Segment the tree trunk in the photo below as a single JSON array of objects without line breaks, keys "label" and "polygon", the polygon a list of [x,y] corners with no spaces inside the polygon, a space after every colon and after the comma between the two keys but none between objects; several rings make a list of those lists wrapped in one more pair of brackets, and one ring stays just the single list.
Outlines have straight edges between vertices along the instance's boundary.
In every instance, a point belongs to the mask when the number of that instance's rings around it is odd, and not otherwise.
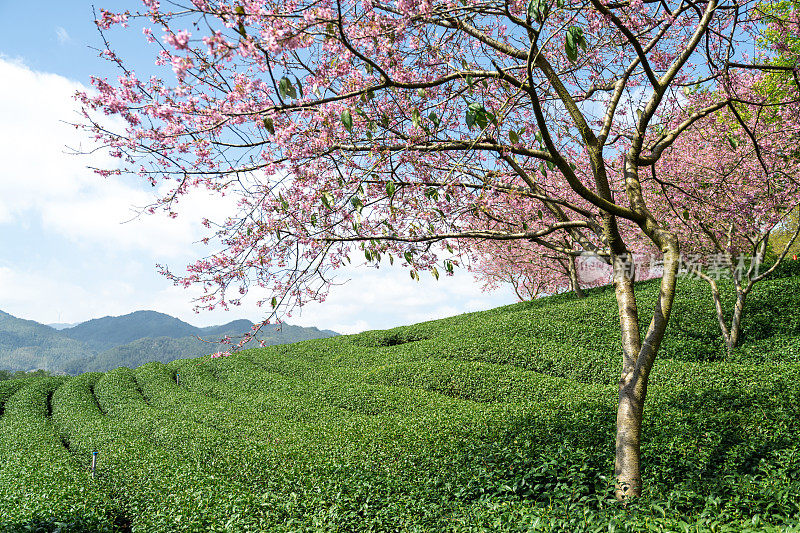
[{"label": "tree trunk", "polygon": [[734,307],[734,311],[731,323],[730,333],[727,345],[727,353],[730,357],[737,345],[741,330],[741,322],[746,298],[749,291],[737,290],[737,297]]},{"label": "tree trunk", "polygon": [[730,357],[737,345],[741,329],[741,322],[746,298],[752,286],[752,282],[743,287],[736,281],[736,293],[737,293],[730,329],[726,324],[722,305],[720,292],[716,281],[711,277],[701,273],[700,276],[709,284],[711,291],[720,330],[726,349],[727,356]]},{"label": "tree trunk", "polygon": [[662,278],[659,295],[648,330],[643,342],[640,335],[638,315],[632,273],[625,268],[624,258],[614,257],[614,280],[622,333],[623,367],[619,382],[618,406],[616,424],[615,477],[615,495],[619,501],[641,496],[642,488],[640,447],[642,422],[649,375],[665,332],[675,294],[679,256],[677,241],[673,236],[664,233],[660,238],[664,244],[664,274]]},{"label": "tree trunk", "polygon": [[580,286],[580,282],[577,273],[576,261],[574,256],[570,255],[569,258],[569,274],[571,289],[575,294],[577,298],[584,298],[585,295]]},{"label": "tree trunk", "polygon": [[615,473],[616,483],[615,494],[618,501],[641,496],[642,487],[641,470],[640,444],[644,402],[646,395],[646,387],[642,387],[642,379],[636,379],[620,385],[616,427],[617,425],[615,463]]},{"label": "tree trunk", "polygon": [[623,347],[623,368],[619,383],[619,398],[618,403],[615,465],[616,495],[618,499],[641,495],[640,450],[641,425],[645,395],[641,385],[640,373],[636,372],[636,363],[641,347],[637,304],[634,291],[634,283],[627,270],[625,256],[613,256],[613,263],[615,291],[618,305]]}]

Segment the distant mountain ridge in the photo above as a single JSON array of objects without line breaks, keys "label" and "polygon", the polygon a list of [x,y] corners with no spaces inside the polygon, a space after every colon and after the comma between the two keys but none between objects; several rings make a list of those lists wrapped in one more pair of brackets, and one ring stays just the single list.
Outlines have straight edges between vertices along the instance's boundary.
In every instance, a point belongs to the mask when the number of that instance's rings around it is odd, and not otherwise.
[{"label": "distant mountain ridge", "polygon": [[[155,311],[137,311],[121,316],[110,316],[94,319],[61,330],[30,320],[21,319],[0,310],[0,369],[29,371],[39,369],[74,374],[90,371],[106,371],[121,366],[135,367],[150,361],[168,362],[180,358],[195,357],[214,352],[225,348],[216,342],[226,336],[237,337],[252,330],[253,322],[242,319],[216,326],[196,327],[175,317]],[[285,324],[263,328],[258,337],[267,345],[283,344],[338,335],[334,331]],[[258,344],[251,342],[252,348]]]},{"label": "distant mountain ridge", "polygon": [[[202,334],[203,329],[191,325],[175,317],[155,311],[136,311],[122,316],[108,316],[87,321],[70,328],[62,329],[61,333],[70,338],[84,342],[100,351],[129,343],[142,338],[155,338],[160,337],[179,338]],[[253,324],[248,321],[243,321],[249,323],[248,328]]]}]

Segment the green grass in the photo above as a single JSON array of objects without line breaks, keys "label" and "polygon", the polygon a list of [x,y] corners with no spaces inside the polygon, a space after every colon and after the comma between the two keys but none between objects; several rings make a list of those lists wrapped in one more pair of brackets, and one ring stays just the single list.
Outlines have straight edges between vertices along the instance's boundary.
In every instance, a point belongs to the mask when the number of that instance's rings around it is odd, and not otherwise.
[{"label": "green grass", "polygon": [[[615,382],[621,360],[617,312],[612,289],[593,289],[584,301],[565,295],[394,329],[247,351],[224,359],[199,358],[64,378],[30,378],[0,382],[0,532],[43,531],[800,531],[800,277],[785,277],[764,282],[749,299],[741,349],[727,361],[706,285],[682,280],[670,329],[651,381],[643,439],[645,496],[625,509],[612,500]],[[656,284],[647,281],[638,287],[641,317],[655,301]],[[94,451],[99,464],[93,478],[89,466]]]}]

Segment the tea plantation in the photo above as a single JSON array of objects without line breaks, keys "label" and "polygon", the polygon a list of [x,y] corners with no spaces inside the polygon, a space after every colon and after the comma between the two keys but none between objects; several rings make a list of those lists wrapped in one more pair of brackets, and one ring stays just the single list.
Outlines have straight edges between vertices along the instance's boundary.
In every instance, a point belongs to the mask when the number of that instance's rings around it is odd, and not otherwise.
[{"label": "tea plantation", "polygon": [[[0,532],[43,531],[800,531],[800,275],[765,281],[748,302],[742,345],[732,359],[726,359],[706,285],[683,279],[668,335],[650,385],[643,442],[645,497],[624,508],[612,499],[615,398],[620,352],[616,304],[610,287],[592,290],[584,301],[565,295],[399,328],[247,351],[224,359],[199,358],[72,377],[27,378],[0,382]],[[655,300],[657,285],[650,281],[639,285],[643,317]],[[98,453],[95,475],[90,474],[93,451]]]}]

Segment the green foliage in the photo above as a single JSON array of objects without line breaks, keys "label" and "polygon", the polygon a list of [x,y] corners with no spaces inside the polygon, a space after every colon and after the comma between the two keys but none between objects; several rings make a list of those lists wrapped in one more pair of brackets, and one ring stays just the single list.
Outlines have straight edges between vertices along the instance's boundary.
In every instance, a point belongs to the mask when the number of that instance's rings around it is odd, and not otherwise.
[{"label": "green foliage", "polygon": [[84,466],[72,456],[68,443],[60,439],[53,426],[51,418],[52,410],[51,398],[56,388],[65,381],[61,377],[8,383],[21,386],[8,398],[2,398],[8,387],[0,388],[0,400],[3,406],[0,424],[0,507],[3,511],[0,517],[0,532],[33,531],[117,531],[117,511],[94,486]]},{"label": "green foliage", "polygon": [[[782,278],[786,278],[800,275],[800,259],[794,260],[791,255],[780,263],[776,268],[769,276],[771,279]],[[762,268],[769,268],[772,264],[767,264]]]},{"label": "green foliage", "polygon": [[800,251],[800,238],[791,243],[791,241],[797,228],[800,223],[800,207],[790,211],[782,223],[772,230],[770,234],[768,243],[767,260],[771,259],[770,263],[774,262],[778,254],[782,253],[788,243],[789,247],[785,259],[778,268],[788,268],[792,269],[796,272],[800,271],[800,263],[794,258]]},{"label": "green foliage", "polygon": [[[800,531],[800,383],[799,278],[786,276],[760,283],[747,304],[754,323],[744,331],[742,345],[733,360],[726,360],[704,282],[681,281],[669,334],[651,378],[643,438],[645,496],[624,508],[612,499],[615,384],[621,352],[613,290],[593,289],[584,301],[567,294],[411,326],[246,351],[227,358],[180,360],[69,378],[37,377],[0,381],[0,531],[571,531]],[[642,308],[655,305],[656,281],[636,286]],[[95,479],[88,475],[93,451],[99,454]]]}]

